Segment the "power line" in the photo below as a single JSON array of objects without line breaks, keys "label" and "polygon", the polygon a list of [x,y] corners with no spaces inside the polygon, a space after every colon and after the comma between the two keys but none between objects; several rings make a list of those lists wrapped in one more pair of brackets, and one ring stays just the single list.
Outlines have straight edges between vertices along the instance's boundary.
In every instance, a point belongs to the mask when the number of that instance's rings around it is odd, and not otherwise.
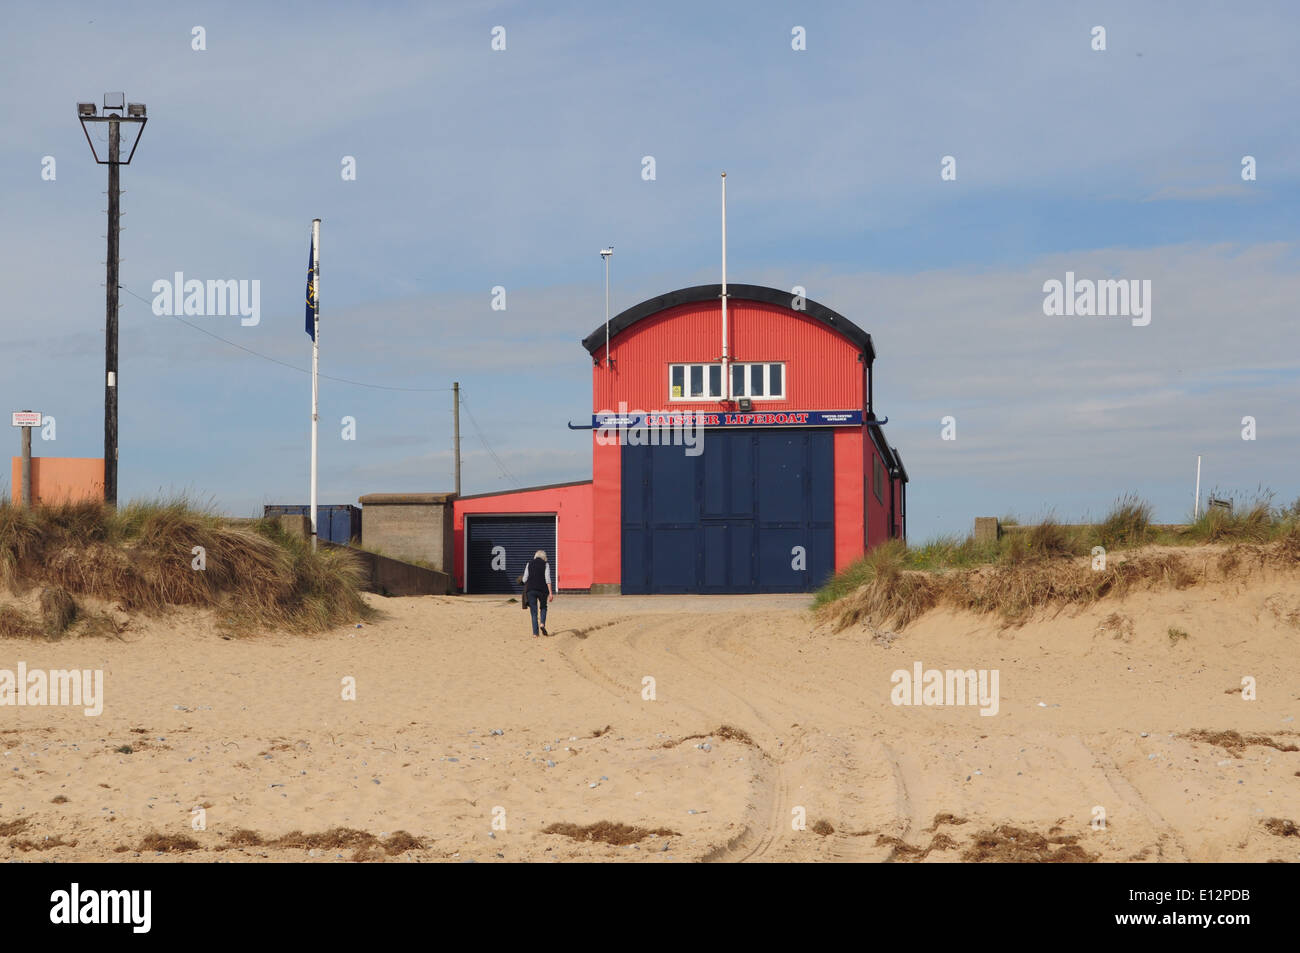
[{"label": "power line", "polygon": [[469,408],[462,390],[461,395],[461,403],[467,414],[486,451],[495,462],[505,478],[516,484],[519,482],[508,469],[488,443],[472,412]]},{"label": "power line", "polygon": [[[304,373],[310,373],[309,369],[303,368],[262,353],[222,337],[204,328],[187,321],[177,315],[170,315],[173,319],[190,328],[247,353],[287,368]],[[482,430],[464,398],[463,389],[460,393],[460,404],[465,410],[485,450],[497,466],[504,478],[517,484],[517,479],[489,444]],[[446,392],[452,388],[417,388],[382,385],[319,374],[319,377],[351,385],[383,390],[409,392]],[[135,298],[147,304],[153,304],[150,300],[139,295],[124,286],[119,285],[120,289]]]},{"label": "power line", "polygon": [[[268,361],[299,372],[310,374],[310,369],[300,367],[262,353],[224,338],[204,328],[186,321],[178,315],[170,315],[173,319],[190,328],[240,350]],[[384,390],[410,392],[448,392],[450,388],[432,388],[404,387],[374,384],[322,374],[318,374],[319,377],[351,385]],[[139,295],[123,286],[118,285],[121,290],[147,304],[152,304],[150,300]]]}]

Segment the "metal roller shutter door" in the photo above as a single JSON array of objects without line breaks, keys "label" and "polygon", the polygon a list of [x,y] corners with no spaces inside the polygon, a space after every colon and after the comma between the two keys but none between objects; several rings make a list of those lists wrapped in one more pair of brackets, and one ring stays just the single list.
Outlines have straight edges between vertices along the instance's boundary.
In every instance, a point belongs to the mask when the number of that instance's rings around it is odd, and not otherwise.
[{"label": "metal roller shutter door", "polygon": [[834,488],[833,433],[830,429],[709,430],[698,456],[687,456],[680,446],[626,446],[622,447],[622,591],[626,593],[806,592],[822,584],[834,569]]},{"label": "metal roller shutter door", "polygon": [[466,514],[466,592],[471,593],[518,593],[523,590],[515,581],[538,549],[547,552],[553,586],[557,586],[556,515],[494,516]]}]

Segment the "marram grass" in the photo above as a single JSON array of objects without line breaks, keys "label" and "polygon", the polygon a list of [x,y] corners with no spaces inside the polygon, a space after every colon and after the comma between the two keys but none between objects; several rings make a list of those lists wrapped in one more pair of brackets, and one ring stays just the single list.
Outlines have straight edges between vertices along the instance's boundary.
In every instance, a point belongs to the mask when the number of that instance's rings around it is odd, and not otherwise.
[{"label": "marram grass", "polygon": [[[275,629],[314,632],[375,615],[360,596],[363,574],[361,564],[348,551],[325,546],[312,553],[309,541],[283,535],[274,521],[266,520],[236,526],[182,498],[135,502],[115,509],[93,501],[25,508],[0,500],[0,584],[12,592],[23,592],[37,586],[112,602],[129,612],[156,614],[175,606],[213,608],[220,626],[239,633]],[[22,629],[10,612],[11,629]]]}]

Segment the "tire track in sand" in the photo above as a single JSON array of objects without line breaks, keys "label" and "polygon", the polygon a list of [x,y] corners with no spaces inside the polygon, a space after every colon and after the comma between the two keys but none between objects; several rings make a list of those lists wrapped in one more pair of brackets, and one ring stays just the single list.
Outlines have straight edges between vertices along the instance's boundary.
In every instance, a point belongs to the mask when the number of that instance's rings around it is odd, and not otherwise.
[{"label": "tire track in sand", "polygon": [[[747,805],[741,832],[709,851],[700,859],[704,862],[738,862],[761,859],[770,852],[783,828],[783,809],[790,796],[786,765],[804,754],[801,734],[791,740],[779,760],[755,739],[753,747],[758,756],[758,766],[750,783],[754,793]],[[660,624],[640,625],[633,632],[619,632],[614,645],[634,656],[645,657],[646,653],[636,644],[652,637],[657,646],[691,674],[707,684],[711,694],[724,693],[748,712],[749,720],[723,716],[682,698],[675,702],[679,707],[692,711],[707,721],[742,721],[739,727],[753,734],[753,722],[761,725],[764,734],[777,737],[779,730],[749,699],[729,687],[715,670],[703,668],[681,651],[683,637],[680,618],[663,620]],[[641,689],[608,671],[588,654],[587,647],[574,643],[561,645],[560,654],[579,676],[626,700],[630,691]],[[690,629],[690,637],[711,642],[717,635],[717,626],[709,626],[703,631]],[[599,628],[611,629],[613,623]]]},{"label": "tire track in sand", "polygon": [[[912,804],[900,759],[889,744],[883,742],[879,745],[895,781],[895,813],[902,828],[892,836],[903,842],[916,826]],[[891,863],[895,861],[899,852],[899,846],[894,844],[882,862]]]},{"label": "tire track in sand", "polygon": [[[1096,751],[1075,735],[1061,740],[1060,746],[1062,751],[1068,747],[1082,753],[1095,764],[1110,787],[1122,801],[1126,803],[1144,818],[1158,836],[1156,846],[1162,860],[1174,860],[1187,863],[1191,858],[1189,851],[1177,831],[1151,803],[1145,799],[1110,756]],[[1177,857],[1165,857],[1165,846],[1170,843],[1177,849]]]},{"label": "tire track in sand", "polygon": [[741,832],[726,842],[714,848],[699,859],[704,863],[736,863],[763,859],[774,846],[784,823],[782,807],[788,799],[788,784],[783,764],[774,760],[756,746],[761,758],[762,768],[755,773],[751,783],[758,791],[757,795],[747,807]]},{"label": "tire track in sand", "polygon": [[[915,821],[901,762],[889,747],[876,742],[866,749],[837,735],[843,724],[826,721],[828,710],[836,712],[843,698],[817,684],[801,685],[794,693],[788,676],[762,667],[727,644],[744,625],[743,618],[713,625],[689,639],[672,637],[661,648],[684,664],[716,675],[719,666],[739,672],[737,661],[754,663],[743,669],[746,696],[728,689],[779,741],[780,731],[764,713],[783,712],[800,724],[825,725],[825,730],[803,728],[795,738],[781,746],[781,757],[760,746],[765,773],[754,777],[762,792],[748,808],[743,831],[705,856],[703,861],[736,862],[766,860],[780,840],[788,847],[779,860],[811,859],[851,862],[881,862],[887,853],[863,832],[842,831],[824,839],[810,830],[789,838],[792,802],[802,799],[811,811],[814,801],[822,802],[817,812],[840,823],[846,804],[823,800],[845,790],[868,773],[862,765],[886,763],[896,790],[894,833],[902,835],[910,831]],[[824,775],[838,767],[844,776],[829,779]],[[816,737],[815,751],[809,751],[807,742]],[[898,849],[891,845],[887,859],[893,859]]]},{"label": "tire track in sand", "polygon": [[586,641],[593,632],[617,627],[630,620],[626,618],[619,618],[583,628],[557,631],[554,636],[572,635],[575,640],[560,642],[557,652],[581,678],[607,690],[621,700],[626,701],[636,696],[640,686],[632,686],[604,671],[589,659],[580,643]]}]

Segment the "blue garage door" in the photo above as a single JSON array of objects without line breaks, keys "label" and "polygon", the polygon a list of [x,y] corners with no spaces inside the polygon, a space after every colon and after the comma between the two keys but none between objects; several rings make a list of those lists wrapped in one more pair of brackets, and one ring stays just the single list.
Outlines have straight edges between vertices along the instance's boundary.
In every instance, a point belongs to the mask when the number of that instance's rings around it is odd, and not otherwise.
[{"label": "blue garage door", "polygon": [[506,516],[485,516],[466,514],[466,593],[519,593],[523,588],[515,582],[537,550],[543,550],[547,553],[553,586],[558,580],[556,554],[556,517],[551,515]]},{"label": "blue garage door", "polygon": [[623,446],[622,452],[622,592],[627,593],[806,592],[821,585],[834,570],[833,433],[828,429],[790,430],[717,430],[707,430],[699,456],[687,456],[682,446]]}]

